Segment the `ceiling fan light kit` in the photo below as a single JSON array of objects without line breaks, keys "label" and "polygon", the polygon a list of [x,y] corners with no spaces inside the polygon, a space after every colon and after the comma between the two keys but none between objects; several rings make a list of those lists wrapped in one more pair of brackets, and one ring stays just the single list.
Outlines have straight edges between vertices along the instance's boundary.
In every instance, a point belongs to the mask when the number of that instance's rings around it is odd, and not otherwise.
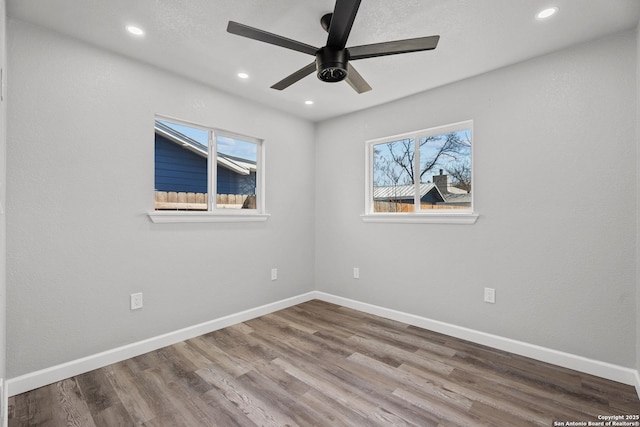
[{"label": "ceiling fan light kit", "polygon": [[358,10],[361,0],[336,0],[334,11],[323,16],[320,21],[321,25],[328,33],[327,44],[319,48],[271,33],[229,20],[227,32],[315,56],[315,61],[288,76],[271,87],[281,91],[315,71],[320,81],[333,83],[344,80],[358,93],[363,93],[371,90],[370,86],[349,62],[354,60],[435,49],[439,40],[439,36],[433,36],[379,43],[346,48],[346,43]]}]

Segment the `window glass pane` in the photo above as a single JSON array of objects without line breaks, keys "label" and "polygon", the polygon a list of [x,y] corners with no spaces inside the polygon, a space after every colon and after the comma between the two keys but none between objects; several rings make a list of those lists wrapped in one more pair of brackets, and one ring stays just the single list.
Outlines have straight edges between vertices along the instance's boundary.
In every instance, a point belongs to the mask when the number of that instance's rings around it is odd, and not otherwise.
[{"label": "window glass pane", "polygon": [[463,210],[471,210],[471,129],[457,131],[419,138],[420,178],[420,210],[444,209]]},{"label": "window glass pane", "polygon": [[256,209],[257,169],[258,143],[221,135],[216,137],[217,153],[217,173],[216,177],[217,193],[217,200],[216,207],[220,209]]},{"label": "window glass pane", "polygon": [[413,212],[415,189],[414,181],[415,155],[415,140],[411,138],[373,145],[373,212]]},{"label": "window glass pane", "polygon": [[164,120],[155,120],[155,151],[154,158],[155,166],[154,210],[207,210],[207,194],[208,131],[193,127]]}]

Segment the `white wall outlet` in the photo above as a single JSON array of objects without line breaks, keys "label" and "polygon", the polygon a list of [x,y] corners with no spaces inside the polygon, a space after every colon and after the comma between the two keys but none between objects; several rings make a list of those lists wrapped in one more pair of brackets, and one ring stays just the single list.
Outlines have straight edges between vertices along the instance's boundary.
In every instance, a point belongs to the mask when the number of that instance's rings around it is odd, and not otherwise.
[{"label": "white wall outlet", "polygon": [[354,267],[353,270],[353,278],[355,279],[359,279],[360,277],[359,267]]},{"label": "white wall outlet", "polygon": [[130,304],[131,310],[134,310],[139,309],[143,307],[143,294],[141,293],[135,293],[130,295]]},{"label": "white wall outlet", "polygon": [[278,273],[277,268],[272,268],[271,271],[271,280],[273,281],[277,280],[278,276]]},{"label": "white wall outlet", "polygon": [[484,302],[491,303],[495,303],[495,289],[493,288],[484,288]]}]

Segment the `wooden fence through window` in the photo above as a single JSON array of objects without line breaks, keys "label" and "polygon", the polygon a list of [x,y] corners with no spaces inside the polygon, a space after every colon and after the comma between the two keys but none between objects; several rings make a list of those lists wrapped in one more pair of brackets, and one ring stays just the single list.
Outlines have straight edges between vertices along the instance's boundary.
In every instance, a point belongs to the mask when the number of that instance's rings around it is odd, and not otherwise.
[{"label": "wooden fence through window", "polygon": [[[204,193],[182,192],[168,192],[156,191],[154,197],[154,210],[193,210],[206,211],[208,204],[208,195]],[[216,202],[218,208],[241,209],[256,209],[256,195],[226,194],[218,194]]]},{"label": "wooden fence through window", "polygon": [[[415,205],[412,203],[392,202],[386,201],[374,201],[374,212],[382,213],[393,212],[415,212]],[[421,205],[421,210],[467,210],[471,207],[467,206],[445,205],[435,205],[423,203]]]}]

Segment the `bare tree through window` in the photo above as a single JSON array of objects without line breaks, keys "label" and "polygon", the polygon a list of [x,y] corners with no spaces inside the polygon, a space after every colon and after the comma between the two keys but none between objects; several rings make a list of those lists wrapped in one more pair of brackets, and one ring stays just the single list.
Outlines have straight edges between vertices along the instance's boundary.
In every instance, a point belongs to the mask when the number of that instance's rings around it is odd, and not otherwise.
[{"label": "bare tree through window", "polygon": [[472,139],[470,122],[465,122],[468,126],[455,126],[442,132],[421,131],[409,136],[372,144],[372,170],[373,212],[411,212],[428,209],[470,209],[471,205],[472,176],[471,161]]}]

